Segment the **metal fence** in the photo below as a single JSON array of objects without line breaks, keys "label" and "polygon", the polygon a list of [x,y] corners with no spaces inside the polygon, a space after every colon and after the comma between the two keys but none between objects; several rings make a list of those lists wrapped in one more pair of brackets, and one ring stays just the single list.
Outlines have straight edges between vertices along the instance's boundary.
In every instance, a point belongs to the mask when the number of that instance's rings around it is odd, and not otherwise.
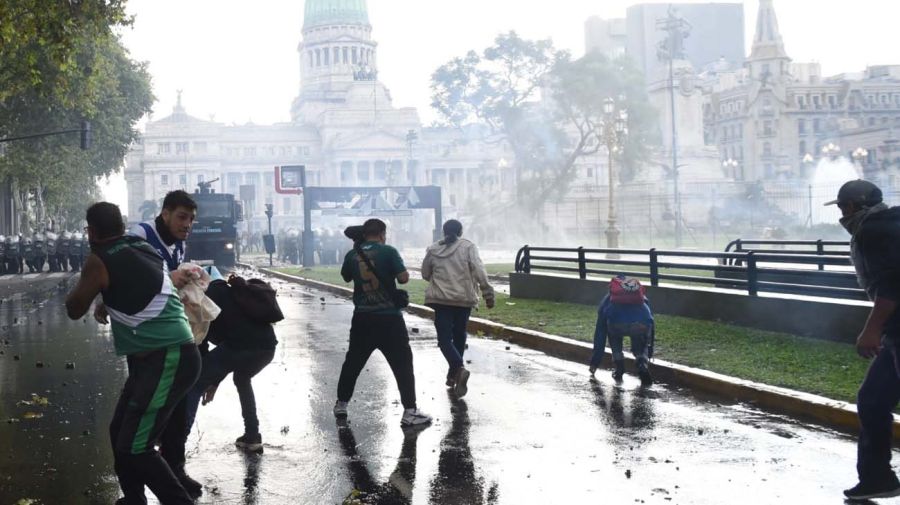
[{"label": "metal fence", "polygon": [[[732,252],[704,252],[698,251],[643,249],[607,249],[536,247],[526,245],[516,253],[515,272],[529,274],[536,271],[542,271],[577,275],[581,279],[587,279],[589,275],[613,276],[623,274],[648,280],[652,286],[657,286],[663,281],[741,290],[752,296],[757,296],[761,293],[776,293],[858,300],[866,300],[865,292],[857,287],[855,274],[847,270],[847,257],[836,255],[763,253],[754,251]],[[841,267],[827,271],[826,267]]]}]

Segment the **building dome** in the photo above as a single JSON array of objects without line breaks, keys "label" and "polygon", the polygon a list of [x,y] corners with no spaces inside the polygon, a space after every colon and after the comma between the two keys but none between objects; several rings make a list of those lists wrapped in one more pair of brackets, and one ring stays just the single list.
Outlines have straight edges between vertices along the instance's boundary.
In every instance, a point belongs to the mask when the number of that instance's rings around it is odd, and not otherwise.
[{"label": "building dome", "polygon": [[346,24],[369,25],[366,0],[306,0],[303,30],[325,25]]}]

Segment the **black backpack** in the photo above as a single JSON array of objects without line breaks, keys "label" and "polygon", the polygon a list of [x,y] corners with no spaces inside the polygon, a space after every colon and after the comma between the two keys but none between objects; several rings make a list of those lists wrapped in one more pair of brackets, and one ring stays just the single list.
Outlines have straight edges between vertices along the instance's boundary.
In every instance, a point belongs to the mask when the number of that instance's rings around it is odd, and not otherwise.
[{"label": "black backpack", "polygon": [[285,319],[276,298],[276,290],[266,282],[260,279],[248,279],[232,274],[228,280],[233,298],[235,302],[248,319],[260,323],[274,323]]}]

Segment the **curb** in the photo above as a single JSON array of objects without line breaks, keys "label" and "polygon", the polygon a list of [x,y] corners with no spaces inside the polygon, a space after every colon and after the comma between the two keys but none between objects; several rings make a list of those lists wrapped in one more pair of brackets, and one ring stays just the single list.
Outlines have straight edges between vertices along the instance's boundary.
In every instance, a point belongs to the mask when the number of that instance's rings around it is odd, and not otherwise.
[{"label": "curb", "polygon": [[[670,384],[681,386],[738,402],[751,403],[764,410],[780,413],[856,435],[859,431],[856,405],[815,395],[732,377],[717,373],[685,366],[654,358],[652,364],[654,379]],[[468,326],[468,331],[483,333],[486,337],[497,338],[559,358],[580,363],[588,363],[592,353],[592,345],[578,341],[529,329],[507,326],[480,318],[470,318]],[[260,272],[287,281],[301,284],[344,296],[352,296],[353,290],[348,288],[287,274],[259,267]],[[425,318],[434,319],[433,310],[425,306],[410,304],[405,311]],[[894,414],[893,431],[895,443],[900,443],[900,417]],[[626,367],[633,372],[635,367],[633,358],[626,356]],[[603,366],[609,366],[612,356],[607,348]]]}]

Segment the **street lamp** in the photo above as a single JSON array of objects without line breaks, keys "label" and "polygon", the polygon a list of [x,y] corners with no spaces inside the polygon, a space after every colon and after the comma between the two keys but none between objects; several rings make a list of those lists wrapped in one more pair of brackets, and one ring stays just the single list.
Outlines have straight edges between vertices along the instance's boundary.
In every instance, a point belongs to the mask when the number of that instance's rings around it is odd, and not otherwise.
[{"label": "street lamp", "polygon": [[[619,148],[627,134],[627,125],[628,113],[621,105],[617,107],[616,101],[608,96],[603,103],[604,118],[602,124],[602,131],[608,154],[608,227],[605,232],[609,249],[619,249],[619,240],[620,231],[617,227],[617,211],[615,203],[615,195],[613,155]],[[624,101],[620,96],[620,104]]]},{"label": "street lamp", "polygon": [[851,154],[854,161],[859,164],[861,176],[864,171],[865,167],[863,165],[863,160],[867,158],[869,153],[867,149],[861,147],[857,147]]},{"label": "street lamp", "polygon": [[841,148],[832,142],[828,142],[825,146],[823,146],[821,150],[823,155],[833,159],[839,155]]},{"label": "street lamp", "polygon": [[739,162],[733,158],[728,158],[722,162],[723,169],[725,170],[726,174],[730,174],[733,178],[737,179],[737,169],[739,166]]}]

